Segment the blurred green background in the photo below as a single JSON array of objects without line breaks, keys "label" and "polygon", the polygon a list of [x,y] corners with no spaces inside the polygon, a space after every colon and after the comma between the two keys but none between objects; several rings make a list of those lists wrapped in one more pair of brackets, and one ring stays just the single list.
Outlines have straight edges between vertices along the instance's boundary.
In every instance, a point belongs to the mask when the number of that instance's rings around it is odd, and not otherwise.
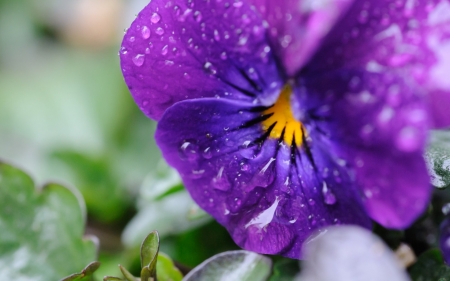
[{"label": "blurred green background", "polygon": [[41,186],[47,182],[56,182],[76,187],[84,197],[88,212],[87,234],[96,235],[100,240],[100,260],[104,263],[98,271],[98,276],[118,274],[118,262],[139,271],[138,248],[143,238],[152,230],[158,230],[162,238],[161,251],[168,253],[180,266],[193,267],[214,254],[225,250],[237,248],[223,229],[196,207],[182,186],[177,175],[165,165],[153,139],[155,123],[144,116],[134,103],[122,78],[117,54],[124,28],[128,27],[137,12],[145,6],[148,0],[127,1],[123,0],[0,0],[0,160],[25,170],[34,179],[37,186]]}]

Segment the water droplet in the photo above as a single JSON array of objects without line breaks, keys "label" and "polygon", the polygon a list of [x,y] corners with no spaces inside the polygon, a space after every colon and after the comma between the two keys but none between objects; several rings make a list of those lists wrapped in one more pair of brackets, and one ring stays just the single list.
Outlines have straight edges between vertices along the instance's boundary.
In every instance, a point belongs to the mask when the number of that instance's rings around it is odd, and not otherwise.
[{"label": "water droplet", "polygon": [[191,178],[195,179],[199,179],[202,178],[205,172],[205,170],[201,169],[203,170],[192,170]]},{"label": "water droplet", "polygon": [[141,54],[140,54],[136,55],[136,56],[132,58],[133,63],[137,66],[139,67],[142,66],[145,60],[145,55]]},{"label": "water droplet", "polygon": [[310,206],[314,206],[315,205],[315,201],[314,200],[310,198],[308,201],[308,203]]},{"label": "water droplet", "polygon": [[179,152],[180,158],[183,160],[187,160],[191,162],[192,162],[198,159],[199,155],[199,149],[197,145],[192,142],[188,141],[185,141],[180,147]]},{"label": "water droplet", "polygon": [[151,22],[155,24],[159,22],[161,18],[159,14],[155,12],[154,12],[151,17]]},{"label": "water droplet", "polygon": [[164,29],[160,27],[158,27],[155,32],[155,33],[159,35],[163,35],[164,33]]},{"label": "water droplet", "polygon": [[214,30],[214,37],[216,41],[220,41],[220,36],[218,30]]},{"label": "water droplet", "polygon": [[222,60],[226,60],[227,59],[227,55],[226,52],[222,52],[220,55],[220,57]]},{"label": "water droplet", "polygon": [[323,186],[322,191],[324,198],[324,200],[325,204],[332,205],[336,203],[336,198],[334,194],[332,192],[328,187],[326,183],[324,182],[323,181]]},{"label": "water droplet", "polygon": [[445,204],[442,208],[442,212],[445,216],[446,215],[450,214],[450,203]]},{"label": "water droplet", "polygon": [[141,30],[142,37],[143,39],[147,39],[149,38],[151,33],[149,28],[147,26],[143,26]]},{"label": "water droplet", "polygon": [[175,5],[173,9],[174,9],[174,12],[175,16],[179,17],[178,16],[180,15],[181,11],[179,6],[177,5]]},{"label": "water droplet", "polygon": [[130,43],[131,42],[134,42],[135,41],[135,37],[133,36],[132,36],[128,39]]},{"label": "water droplet", "polygon": [[260,170],[259,172],[254,175],[249,186],[252,190],[255,187],[266,187],[268,186],[274,181],[275,177],[275,158],[271,158]]},{"label": "water droplet", "polygon": [[212,63],[208,62],[207,61],[204,65],[204,69],[208,71],[209,73],[214,75],[215,73],[216,75],[217,71],[213,66]]},{"label": "water droplet", "polygon": [[195,11],[194,14],[194,19],[197,21],[195,22],[200,22],[202,20],[202,16],[200,11]]},{"label": "water droplet", "polygon": [[401,130],[397,136],[396,141],[396,146],[401,150],[407,152],[411,152],[415,151],[420,148],[422,143],[422,139],[420,137],[420,132],[417,128],[410,126],[406,126]]},{"label": "water droplet", "polygon": [[202,156],[206,159],[211,159],[212,157],[212,149],[209,147],[208,147],[202,152]]},{"label": "water droplet", "polygon": [[212,186],[216,189],[224,191],[226,191],[230,189],[231,185],[226,175],[226,172],[224,175],[224,167],[221,167],[218,172],[218,173],[212,180]]},{"label": "water droplet", "polygon": [[166,55],[168,52],[168,45],[166,45],[162,48],[161,53],[162,55]]}]

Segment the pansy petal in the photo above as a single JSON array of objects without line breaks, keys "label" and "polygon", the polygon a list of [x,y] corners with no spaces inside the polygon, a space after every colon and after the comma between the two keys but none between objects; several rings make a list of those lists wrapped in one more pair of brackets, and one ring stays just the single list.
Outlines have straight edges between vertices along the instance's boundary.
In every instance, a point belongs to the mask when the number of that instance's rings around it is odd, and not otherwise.
[{"label": "pansy petal", "polygon": [[319,132],[321,136],[314,138],[316,142],[327,143],[331,152],[345,160],[354,172],[356,181],[368,212],[373,219],[387,227],[402,228],[411,224],[426,208],[431,191],[431,187],[424,160],[422,156],[429,126],[429,121],[423,95],[418,93],[414,83],[409,83],[402,72],[393,72],[386,70],[382,72],[362,70],[342,67],[339,71],[322,74],[304,72],[296,96],[295,104],[298,117],[305,120],[308,130]]},{"label": "pansy petal", "polygon": [[282,62],[288,74],[292,75],[296,72],[308,61],[323,39],[337,21],[342,17],[353,0],[327,0],[323,1],[305,0],[288,0],[284,1],[270,0],[249,0],[257,9],[268,23],[268,31],[271,43]]},{"label": "pansy petal", "polygon": [[427,94],[428,108],[433,126],[438,127],[450,126],[450,115],[447,109],[442,106],[450,101],[450,83],[448,77],[450,67],[450,0],[442,0],[421,1],[415,0],[399,1],[381,0],[355,1],[348,11],[346,15],[333,29],[328,35],[320,49],[305,68],[312,72],[321,72],[340,69],[344,66],[374,72],[396,71],[405,81],[413,86],[418,91]]},{"label": "pansy petal", "polygon": [[370,227],[370,221],[365,213],[359,196],[344,168],[328,155],[325,148],[319,145],[295,147],[287,145],[283,142],[268,136],[259,122],[263,116],[260,108],[248,103],[223,99],[205,99],[180,101],[167,110],[158,124],[156,139],[167,162],[178,170],[186,187],[196,202],[219,222],[226,227],[237,244],[246,249],[266,254],[279,254],[293,258],[301,258],[301,245],[313,231],[326,225],[344,223]]},{"label": "pansy petal", "polygon": [[439,245],[443,255],[444,259],[448,266],[449,264],[450,266],[450,220],[447,213],[447,216],[441,224],[440,227],[440,234]]},{"label": "pansy petal", "polygon": [[197,0],[187,1],[175,0],[171,1],[161,0],[152,0],[139,14],[125,34],[120,53],[122,71],[126,82],[137,104],[146,115],[157,120],[161,117],[166,108],[181,100],[213,96],[230,97],[236,100],[256,100],[262,104],[272,104],[276,98],[280,87],[278,71],[259,15],[244,2],[235,3]]}]

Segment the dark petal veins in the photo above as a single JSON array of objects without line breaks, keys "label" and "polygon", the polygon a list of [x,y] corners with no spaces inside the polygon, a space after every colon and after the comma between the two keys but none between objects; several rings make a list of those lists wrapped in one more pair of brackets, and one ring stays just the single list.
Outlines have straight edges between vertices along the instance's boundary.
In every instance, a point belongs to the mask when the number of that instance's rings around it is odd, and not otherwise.
[{"label": "dark petal veins", "polygon": [[279,140],[265,137],[260,124],[243,127],[241,125],[258,118],[262,114],[251,110],[252,104],[224,99],[198,99],[183,101],[175,104],[166,111],[158,125],[156,139],[167,161],[180,172],[186,187],[196,202],[226,227],[238,245],[246,249],[268,254],[280,254],[293,258],[301,258],[301,245],[312,232],[325,225],[344,223],[349,223],[370,227],[370,221],[364,211],[358,194],[344,168],[336,164],[336,160],[329,156],[324,148],[314,143],[310,144],[309,152],[316,163],[315,170],[303,147],[287,146]]},{"label": "dark petal veins", "polygon": [[295,74],[311,57],[319,46],[323,39],[333,26],[345,13],[348,8],[354,0],[329,0],[321,1],[299,0],[248,0],[260,12],[262,16],[269,24],[268,32],[271,44],[275,49],[276,54],[280,59],[286,71],[290,75]]},{"label": "dark petal veins", "polygon": [[152,0],[139,14],[125,34],[120,52],[121,66],[125,80],[137,104],[146,115],[154,119],[158,120],[166,109],[176,102],[187,99],[221,96],[237,100],[253,101],[261,105],[270,105],[275,101],[283,85],[280,81],[279,73],[266,37],[265,29],[259,16],[245,2],[233,3],[228,2],[195,0],[190,1],[178,0]]}]

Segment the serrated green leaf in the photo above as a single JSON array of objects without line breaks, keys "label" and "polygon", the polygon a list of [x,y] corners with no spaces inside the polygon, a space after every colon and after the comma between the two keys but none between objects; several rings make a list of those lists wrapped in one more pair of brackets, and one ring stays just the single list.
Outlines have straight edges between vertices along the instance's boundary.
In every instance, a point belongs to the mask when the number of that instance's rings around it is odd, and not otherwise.
[{"label": "serrated green leaf", "polygon": [[96,246],[93,241],[82,238],[85,223],[84,204],[72,191],[58,184],[48,184],[39,191],[35,189],[32,179],[21,170],[0,162],[0,271],[4,280],[27,281],[41,281],[56,280],[82,270],[86,264],[96,259]]},{"label": "serrated green leaf", "polygon": [[413,281],[450,281],[450,268],[445,264],[441,253],[439,249],[431,249],[421,255],[416,263],[410,268],[409,272],[411,277]]},{"label": "serrated green leaf", "polygon": [[170,258],[170,257],[162,253],[158,253],[157,264],[157,275],[158,281],[181,281],[183,277],[183,276],[179,270],[175,266],[173,262]]},{"label": "serrated green leaf", "polygon": [[73,274],[67,277],[62,279],[61,281],[92,281],[93,279],[93,273],[101,266],[100,262],[95,261],[97,262],[93,262],[88,265],[79,273]]},{"label": "serrated green leaf", "polygon": [[431,176],[432,184],[436,187],[442,189],[450,187],[450,131],[433,131],[431,134],[429,147],[427,148],[426,157],[428,169]]},{"label": "serrated green leaf", "polygon": [[271,267],[272,263],[270,259],[262,255],[247,251],[229,251],[217,255],[207,260],[191,271],[182,281],[215,281],[228,280],[251,281],[264,281],[268,279],[271,271]]}]

